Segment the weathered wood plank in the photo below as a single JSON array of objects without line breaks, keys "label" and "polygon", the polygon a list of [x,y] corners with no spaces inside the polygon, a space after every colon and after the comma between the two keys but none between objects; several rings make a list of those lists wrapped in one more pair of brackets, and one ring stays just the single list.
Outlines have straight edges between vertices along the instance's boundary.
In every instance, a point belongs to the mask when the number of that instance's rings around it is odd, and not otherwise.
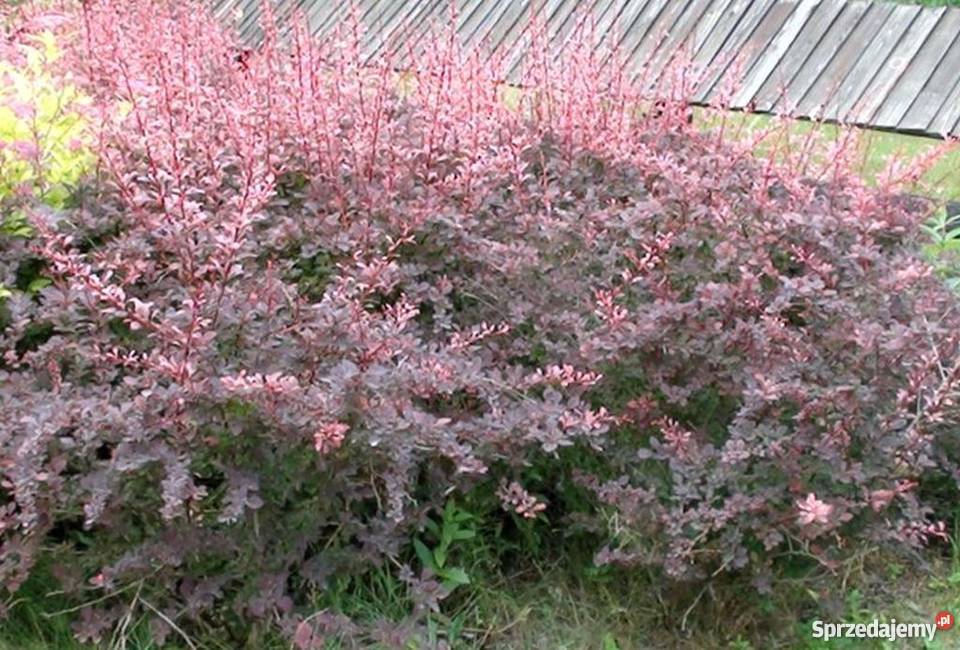
[{"label": "weathered wood plank", "polygon": [[457,32],[462,41],[464,34],[464,29],[481,9],[487,7],[489,3],[487,0],[465,0],[458,4],[457,27]]},{"label": "weathered wood plank", "polygon": [[739,90],[730,105],[735,108],[744,108],[753,101],[757,93],[779,64],[815,9],[819,4],[819,0],[800,0],[796,3],[785,2],[780,5],[786,14],[788,5],[793,4],[793,9],[783,21],[766,21],[758,29],[756,37],[750,42],[757,53],[754,64],[749,68]]},{"label": "weathered wood plank", "polygon": [[866,89],[852,120],[858,124],[865,124],[870,122],[900,80],[904,71],[913,59],[946,9],[938,8],[923,11],[916,17],[870,85]]},{"label": "weathered wood plank", "polygon": [[714,29],[724,18],[736,14],[731,8],[732,0],[712,0],[709,6],[701,18],[694,26],[691,45],[691,53],[695,58],[707,41],[708,37],[712,34]]},{"label": "weathered wood plank", "polygon": [[363,27],[362,50],[365,62],[369,63],[372,57],[385,43],[388,36],[386,29],[386,23],[389,17],[403,4],[403,0],[366,0],[359,4],[360,12],[360,20]]},{"label": "weathered wood plank", "polygon": [[[835,58],[851,35],[862,23],[875,3],[861,2],[844,2],[840,0],[841,11],[796,73],[790,83],[787,96],[778,98],[768,110],[774,111],[785,110],[803,114],[799,106],[806,98],[810,89],[816,85],[827,72],[835,68]],[[819,104],[815,104],[815,108],[819,109]]]},{"label": "weathered wood plank", "polygon": [[625,34],[620,44],[625,62],[631,72],[638,72],[645,62],[645,55],[647,48],[643,45],[649,42],[651,48],[661,35],[655,32],[658,20],[669,4],[669,0],[649,0]]},{"label": "weathered wood plank", "polygon": [[231,27],[235,27],[234,15],[238,8],[238,3],[234,0],[217,0],[212,7],[212,13],[216,19],[224,22]]},{"label": "weathered wood plank", "polygon": [[647,4],[653,0],[624,0],[608,28],[607,33],[610,40],[609,45],[620,50],[623,42],[633,28],[634,23],[642,12]]},{"label": "weathered wood plank", "polygon": [[[743,94],[744,86],[750,79],[755,70],[764,63],[764,57],[771,39],[775,38],[791,20],[795,14],[800,2],[805,2],[809,0],[786,0],[782,2],[774,2],[763,17],[744,39],[743,36],[744,30],[741,24],[737,26],[734,36],[743,39],[735,49],[730,48],[730,39],[724,45],[727,54],[738,57],[736,61],[731,60],[724,74],[730,74],[734,69],[735,65],[741,65],[739,72],[742,76],[737,82],[736,95]],[[806,20],[806,13],[801,16]]]},{"label": "weathered wood plank", "polygon": [[[395,51],[397,46],[402,42],[404,35],[404,27],[409,24],[410,16],[416,11],[417,3],[406,2],[405,0],[392,0],[391,10],[382,15],[383,25],[378,31],[380,37],[368,55],[368,62],[378,58],[390,59],[387,55],[391,50]],[[480,0],[459,0],[458,5],[458,10],[462,10],[464,5],[479,1]]]},{"label": "weathered wood plank", "polygon": [[739,63],[745,57],[744,46],[753,34],[756,28],[777,5],[776,0],[739,0],[730,6],[726,20],[720,21],[702,49],[695,58],[695,62],[702,63],[705,69],[701,83],[697,87],[694,97],[695,103],[707,103],[712,93],[725,77],[735,63]]},{"label": "weathered wood plank", "polygon": [[389,58],[398,66],[402,68],[414,67],[420,55],[431,41],[431,35],[436,33],[441,17],[449,14],[449,6],[447,0],[425,0],[419,3],[418,11],[409,17],[405,29],[398,34],[393,44],[389,44],[385,50],[389,53]]},{"label": "weathered wood plank", "polygon": [[837,86],[837,90],[826,104],[822,115],[827,120],[846,121],[854,120],[859,111],[861,99],[874,79],[883,68],[888,58],[895,49],[909,27],[922,11],[919,6],[893,6],[882,28],[875,34],[873,39],[857,54],[855,63]]},{"label": "weathered wood plank", "polygon": [[662,4],[656,15],[652,16],[646,27],[645,33],[640,39],[629,56],[628,63],[631,70],[637,73],[642,77],[650,78],[649,70],[657,70],[651,65],[651,60],[656,52],[666,41],[674,24],[688,3],[684,2],[667,2]]},{"label": "weathered wood plank", "polygon": [[418,22],[416,18],[429,9],[429,3],[402,3],[384,28],[390,31],[376,44],[371,54],[371,58],[375,57],[387,61],[392,65],[402,65],[398,59],[407,48],[408,41]]},{"label": "weathered wood plank", "polygon": [[463,43],[465,30],[482,10],[486,8],[489,3],[488,0],[463,0],[458,3],[456,26],[459,42]]},{"label": "weathered wood plank", "polygon": [[593,28],[598,39],[603,35],[601,31],[605,25],[608,29],[624,5],[624,0],[590,0],[590,7],[591,19],[593,22]]},{"label": "weathered wood plank", "polygon": [[347,17],[349,10],[349,6],[343,3],[321,3],[323,2],[312,5],[316,10],[314,14],[308,17],[308,22],[314,34],[324,37],[333,32],[337,24],[342,23]]},{"label": "weathered wood plank", "polygon": [[687,57],[692,57],[695,45],[695,30],[697,25],[707,17],[707,13],[715,4],[726,5],[729,0],[722,0],[718,3],[707,0],[698,2],[697,1],[685,3],[683,10],[679,15],[670,29],[667,37],[662,46],[662,51],[672,56],[675,51],[681,48],[685,49]]},{"label": "weathered wood plank", "polygon": [[588,4],[574,0],[564,0],[554,13],[548,17],[549,46],[553,52],[560,52],[584,21],[589,18],[591,8]]},{"label": "weathered wood plank", "polygon": [[258,42],[262,39],[263,33],[260,26],[262,18],[260,2],[257,0],[248,0],[240,4],[242,19],[237,28],[243,39]]},{"label": "weathered wood plank", "polygon": [[598,46],[609,49],[615,47],[615,43],[619,36],[617,27],[622,13],[631,0],[609,0],[601,10],[596,25],[596,30]]},{"label": "weathered wood plank", "polygon": [[[917,100],[927,83],[933,76],[944,56],[960,33],[960,12],[950,12],[944,14],[923,42],[913,59],[904,70],[901,77],[891,89],[884,102],[870,121],[871,125],[883,128],[893,128],[897,127]],[[954,75],[960,75],[960,67],[954,71]]]},{"label": "weathered wood plank", "polygon": [[865,14],[814,81],[797,106],[797,114],[816,118],[823,117],[828,107],[836,108],[844,81],[854,68],[861,63],[866,43],[872,43],[891,17],[895,6],[891,3],[871,2],[866,2],[867,8]]},{"label": "weathered wood plank", "polygon": [[549,39],[548,47],[552,57],[561,60],[562,53],[566,50],[584,47],[594,50],[594,56],[599,46],[599,36],[597,32],[597,27],[600,15],[609,8],[612,3],[608,0],[592,0],[586,3],[579,0],[565,0],[564,4],[550,18],[548,23]]},{"label": "weathered wood plank", "polygon": [[617,58],[622,61],[627,57],[623,43],[624,39],[628,37],[635,22],[639,17],[646,5],[655,0],[623,0],[618,12],[612,17],[613,19],[606,29],[605,40],[606,46],[604,55],[601,59],[601,63],[607,63],[611,52],[615,50]]},{"label": "weathered wood plank", "polygon": [[[371,54],[371,58],[384,58],[392,61],[391,57],[395,56],[399,48],[404,46],[415,24],[418,13],[418,3],[412,3],[401,0],[392,16],[388,20],[384,28],[385,34],[382,40]],[[476,2],[480,0],[468,0],[468,2],[458,2],[458,5],[464,5],[470,2]]]},{"label": "weathered wood plank", "polygon": [[551,49],[559,46],[554,39],[559,38],[557,32],[567,16],[577,5],[576,0],[548,0],[546,4],[538,6],[534,1],[510,28],[505,38],[509,44],[505,49],[509,54],[505,68],[507,79],[519,81],[522,75],[526,54],[534,36],[534,13],[536,16],[536,27],[546,32],[535,35],[542,40],[545,39],[544,46]]},{"label": "weathered wood plank", "polygon": [[282,41],[288,39],[291,33],[302,20],[304,11],[305,0],[283,0],[281,8],[277,11],[277,29],[279,37]]},{"label": "weathered wood plank", "polygon": [[249,0],[245,1],[241,0],[229,0],[220,7],[217,12],[217,17],[225,22],[237,35],[240,40],[246,44],[251,43],[247,39],[247,35],[242,28],[249,13],[253,9],[258,9]]},{"label": "weathered wood plank", "polygon": [[[282,31],[284,24],[288,22],[289,10],[288,8],[292,0],[269,0],[269,18],[271,23],[269,26],[278,32]],[[268,18],[263,12],[262,5],[260,9],[263,20],[260,25],[261,29],[268,26],[266,22]]]},{"label": "weathered wood plank", "polygon": [[530,0],[518,0],[511,3],[507,10],[491,28],[484,39],[487,46],[494,50],[510,51],[517,47],[521,38],[529,34],[533,27],[533,13],[537,7],[532,5]]},{"label": "weathered wood plank", "polygon": [[360,0],[357,4],[360,22],[369,29],[376,29],[378,26],[378,18],[391,4],[393,0]]},{"label": "weathered wood plank", "polygon": [[458,23],[458,33],[462,46],[469,49],[474,46],[483,33],[482,29],[488,17],[492,15],[497,8],[497,4],[496,0],[481,0],[477,5],[472,8],[462,21]]},{"label": "weathered wood plank", "polygon": [[[491,0],[492,11],[483,17],[483,21],[472,36],[473,44],[494,50],[500,46],[504,36],[509,29],[526,9],[527,2],[499,2]],[[505,22],[504,15],[509,16]],[[521,7],[524,11],[520,11]]]},{"label": "weathered wood plank", "polygon": [[302,3],[300,0],[280,0],[275,10],[275,17],[277,29],[281,37],[289,33],[293,26],[296,20],[296,13]]},{"label": "weathered wood plank", "polygon": [[[960,27],[954,33],[954,39],[951,45],[944,51],[935,71],[922,90],[918,93],[909,110],[897,126],[899,130],[925,132],[939,113],[949,110],[947,99],[955,85],[960,85]],[[960,17],[960,12],[950,12],[950,16]]]},{"label": "weathered wood plank", "polygon": [[942,136],[950,134],[955,126],[960,126],[960,79],[958,79],[953,88],[947,96],[942,105],[938,113],[927,128],[927,132]]},{"label": "weathered wood plank", "polygon": [[500,54],[505,56],[505,63],[506,79],[512,83],[521,83],[523,58],[529,43],[530,18],[531,14],[530,0],[515,0],[509,4],[508,11],[504,13],[492,28],[488,37],[485,41],[492,50],[497,50]]},{"label": "weathered wood plank", "polygon": [[537,36],[546,39],[544,44],[551,56],[559,56],[562,49],[576,33],[578,28],[588,19],[592,7],[576,0],[550,0],[540,8],[534,3],[526,13],[526,20],[520,19],[511,29],[511,33],[507,37],[510,41],[510,54],[506,66],[508,79],[518,79],[522,72],[521,68],[527,47],[533,38],[531,12],[536,10],[540,27],[544,29],[546,33]]},{"label": "weathered wood plank", "polygon": [[[648,68],[655,71],[665,69],[673,59],[689,61],[693,55],[694,28],[714,3],[710,0],[681,3],[676,3],[680,11],[674,10],[676,15],[672,25],[668,29],[666,37],[649,58]],[[655,81],[651,80],[648,86],[643,89],[645,93],[650,92],[654,85]]]},{"label": "weathered wood plank", "polygon": [[753,99],[755,110],[769,113],[778,102],[785,99],[787,103],[794,102],[803,96],[804,89],[794,89],[794,81],[799,72],[811,58],[826,62],[833,53],[828,47],[821,47],[823,40],[845,7],[843,0],[822,0],[814,10],[778,64],[757,92]]}]

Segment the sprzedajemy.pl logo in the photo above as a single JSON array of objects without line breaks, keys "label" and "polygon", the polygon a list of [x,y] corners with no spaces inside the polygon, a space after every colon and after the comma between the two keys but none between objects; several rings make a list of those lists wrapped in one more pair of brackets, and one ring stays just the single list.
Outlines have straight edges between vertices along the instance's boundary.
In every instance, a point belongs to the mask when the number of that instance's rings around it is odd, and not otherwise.
[{"label": "sprzedajemy.pl logo", "polygon": [[951,629],[955,622],[953,614],[947,610],[936,613],[933,623],[905,623],[892,619],[884,622],[877,619],[867,623],[831,623],[816,619],[812,624],[812,638],[828,640],[839,638],[882,639],[894,641],[902,639],[925,639],[932,642],[937,632],[943,632]]}]

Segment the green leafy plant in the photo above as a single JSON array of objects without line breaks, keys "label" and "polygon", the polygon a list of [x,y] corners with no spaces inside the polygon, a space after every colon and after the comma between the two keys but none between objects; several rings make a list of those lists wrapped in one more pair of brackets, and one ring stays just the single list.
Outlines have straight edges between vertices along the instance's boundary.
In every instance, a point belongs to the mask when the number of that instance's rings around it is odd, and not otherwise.
[{"label": "green leafy plant", "polygon": [[955,290],[960,289],[960,216],[956,215],[950,216],[945,209],[940,209],[923,228],[930,240],[924,250],[927,257],[935,267],[938,273],[951,288]]},{"label": "green leafy plant", "polygon": [[453,499],[446,502],[439,524],[431,518],[426,521],[425,527],[430,536],[431,547],[420,538],[413,539],[414,550],[424,569],[428,569],[441,580],[445,588],[451,591],[456,588],[470,583],[470,579],[464,567],[450,565],[451,550],[457,543],[472,539],[477,535],[473,524],[474,518],[472,514],[458,507]]}]

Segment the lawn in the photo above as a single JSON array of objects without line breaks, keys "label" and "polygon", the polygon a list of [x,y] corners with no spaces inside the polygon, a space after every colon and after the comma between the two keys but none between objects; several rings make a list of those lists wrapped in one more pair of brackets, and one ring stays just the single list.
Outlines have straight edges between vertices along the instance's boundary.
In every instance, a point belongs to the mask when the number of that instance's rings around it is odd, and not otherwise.
[{"label": "lawn", "polygon": [[[893,650],[903,648],[946,650],[957,647],[956,630],[944,633],[932,643],[853,640],[820,641],[812,638],[810,611],[833,611],[833,622],[866,623],[873,621],[930,622],[937,611],[960,611],[960,545],[955,544],[943,556],[927,558],[926,570],[918,571],[908,562],[867,550],[860,564],[850,565],[848,574],[838,574],[832,587],[802,580],[784,582],[767,598],[758,600],[745,584],[738,597],[736,587],[723,590],[719,600],[694,590],[665,598],[656,596],[656,579],[641,571],[618,575],[584,571],[586,565],[570,562],[565,566],[530,566],[514,575],[488,571],[491,558],[478,555],[466,568],[474,583],[446,616],[438,619],[438,629],[450,630],[449,621],[456,621],[457,637],[452,647],[467,650],[498,647],[507,650],[643,650],[647,648],[753,650],[780,648],[796,650]],[[0,630],[0,650],[85,650],[91,647],[76,642],[61,614],[70,607],[56,595],[45,595],[42,580],[29,583]],[[344,592],[336,606],[366,617],[394,616],[408,605],[388,588],[389,581]],[[115,647],[130,650],[153,650],[144,626],[135,621],[125,637],[117,637]],[[282,639],[270,636],[251,641],[250,650],[287,650],[290,646]],[[227,642],[203,645],[212,650],[236,650]],[[174,639],[164,648],[193,650]]]},{"label": "lawn", "polygon": [[[860,170],[863,177],[871,182],[894,159],[907,161],[929,154],[938,147],[944,146],[944,142],[937,139],[893,132],[854,127],[855,146],[859,152]],[[745,133],[773,130],[775,137],[782,137],[780,129],[773,123],[784,120],[789,127],[788,133],[799,145],[812,129],[823,142],[833,141],[851,132],[850,128],[826,123],[816,123],[806,120],[793,120],[766,115],[731,112],[725,116],[731,128],[740,129]],[[922,186],[917,188],[918,192],[947,201],[960,201],[960,145],[944,154],[922,179]],[[715,110],[696,109],[695,115],[704,128],[715,128],[721,119]]]}]

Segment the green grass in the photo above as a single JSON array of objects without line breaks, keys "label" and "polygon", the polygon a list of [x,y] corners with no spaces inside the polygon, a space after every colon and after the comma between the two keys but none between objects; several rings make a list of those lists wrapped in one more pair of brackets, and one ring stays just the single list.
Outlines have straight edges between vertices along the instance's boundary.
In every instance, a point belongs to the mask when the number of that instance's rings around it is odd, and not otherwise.
[{"label": "green grass", "polygon": [[[768,598],[759,598],[744,585],[739,591],[736,585],[725,585],[714,594],[693,590],[664,601],[654,596],[652,577],[637,573],[618,574],[615,580],[593,581],[561,572],[547,573],[529,582],[512,581],[509,589],[492,590],[477,602],[491,631],[487,647],[521,650],[556,648],[605,648],[604,639],[612,640],[620,650],[652,647],[685,650],[708,648],[826,650],[887,649],[910,647],[944,650],[958,646],[960,630],[945,632],[931,644],[895,645],[880,641],[834,641],[827,643],[811,638],[812,618],[833,622],[866,622],[894,618],[902,622],[931,622],[935,613],[942,610],[960,611],[960,560],[955,556],[934,561],[929,573],[915,572],[907,564],[876,554],[850,578],[845,589],[840,575],[832,582],[806,584],[802,579],[780,585]],[[832,609],[833,614],[813,614],[822,608]]]},{"label": "green grass", "polygon": [[40,568],[18,592],[10,607],[9,617],[5,620],[0,620],[0,650],[69,650],[83,647],[74,640],[68,619],[65,615],[51,616],[51,614],[69,608],[70,604],[63,599],[49,593],[54,582],[51,576]]},{"label": "green grass", "polygon": [[[434,619],[438,638],[445,638],[450,620],[459,618],[459,630],[451,647],[464,650],[495,648],[506,650],[638,650],[643,648],[759,650],[769,648],[788,648],[798,650],[892,650],[902,648],[945,650],[957,647],[960,629],[943,633],[931,644],[852,640],[817,641],[811,637],[811,613],[827,599],[835,600],[836,616],[816,615],[826,621],[855,623],[894,618],[902,622],[929,622],[938,610],[960,611],[960,561],[955,557],[936,561],[928,573],[915,571],[905,564],[877,557],[856,576],[846,590],[811,589],[801,580],[780,586],[767,600],[753,597],[748,590],[721,589],[715,596],[693,589],[662,600],[655,595],[654,578],[639,571],[618,571],[596,578],[560,567],[529,570],[507,576],[487,575],[473,587],[455,610]],[[41,607],[52,604],[42,596],[35,601],[15,607],[12,618],[0,627],[0,650],[80,650],[87,647],[72,640],[68,624],[61,618],[46,619]],[[389,579],[378,575],[368,587],[336,594],[337,605],[357,616],[373,619],[380,616],[397,618],[406,602]],[[261,650],[290,648],[280,638],[270,635],[251,639],[246,648]],[[151,650],[156,647],[135,634],[124,645],[130,650]],[[195,638],[197,648],[228,648],[223,644]],[[184,644],[173,643],[164,648],[187,648]]]},{"label": "green grass", "polygon": [[[892,132],[847,127],[801,120],[786,120],[787,133],[798,142],[812,131],[823,141],[834,141],[849,132],[845,129],[853,128],[853,143],[857,150],[861,176],[868,181],[874,181],[892,159],[909,160],[930,154],[935,148],[944,144],[941,140]],[[954,147],[952,151],[945,153],[921,180],[921,186],[915,189],[919,192],[945,200],[960,200],[960,147]],[[738,130],[744,134],[764,130],[772,130],[779,136],[779,126],[774,123],[778,118],[763,114],[751,114],[735,112],[726,114],[727,128]],[[715,127],[719,121],[716,110],[697,109],[695,116],[704,129]]]},{"label": "green grass", "polygon": [[[869,549],[830,576],[797,570],[776,586],[769,596],[759,598],[744,579],[716,579],[708,589],[699,584],[680,585],[667,592],[658,576],[644,570],[594,569],[580,552],[563,557],[528,559],[506,572],[495,567],[496,554],[504,552],[501,540],[488,531],[464,543],[455,555],[472,580],[444,603],[442,614],[432,616],[429,627],[436,641],[447,640],[454,650],[502,649],[507,650],[639,650],[644,648],[757,650],[777,647],[795,650],[889,650],[904,648],[943,650],[960,646],[960,628],[939,634],[932,644],[857,640],[818,641],[811,637],[811,624],[814,617],[829,622],[866,623],[872,620],[928,623],[939,610],[960,611],[960,544],[932,549],[924,571],[906,560]],[[49,615],[69,607],[58,595],[48,593],[49,576],[42,572],[28,583],[0,630],[0,650],[78,650],[89,648],[72,640],[66,617]],[[337,584],[316,596],[315,609],[334,608],[360,620],[401,619],[411,606],[402,584],[386,569],[376,569],[363,578]],[[131,634],[102,643],[99,647],[133,650],[154,650],[134,617]],[[283,650],[291,646],[272,633],[251,636],[244,648],[250,650]],[[193,639],[197,649],[241,650],[222,639]],[[164,648],[188,648],[176,639]],[[544,556],[557,556],[557,546]],[[342,647],[331,642],[329,650]]]}]

